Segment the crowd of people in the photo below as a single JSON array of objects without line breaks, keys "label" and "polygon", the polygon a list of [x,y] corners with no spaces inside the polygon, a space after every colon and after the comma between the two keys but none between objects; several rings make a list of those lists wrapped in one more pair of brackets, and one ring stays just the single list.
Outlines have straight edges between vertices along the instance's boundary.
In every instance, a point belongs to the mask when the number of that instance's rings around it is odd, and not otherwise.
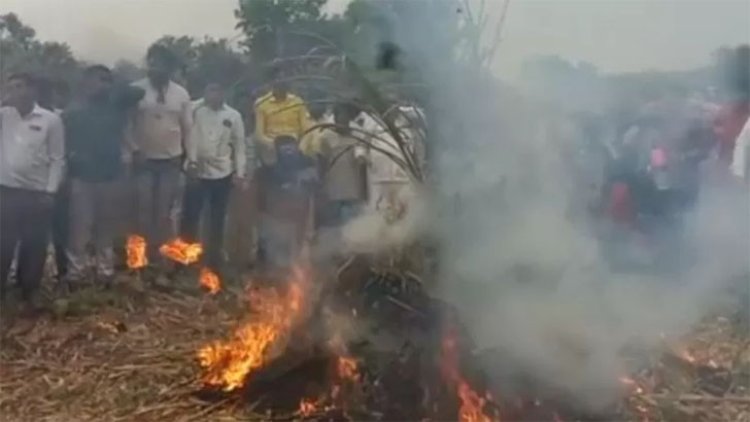
[{"label": "crowd of people", "polygon": [[335,104],[312,115],[304,100],[292,92],[282,78],[274,78],[269,92],[259,97],[246,115],[225,103],[225,86],[220,79],[207,82],[202,97],[192,101],[186,89],[173,79],[180,63],[170,50],[155,44],[146,52],[147,77],[129,84],[118,83],[108,67],[96,64],[82,71],[80,87],[73,91],[74,100],[65,106],[47,93],[40,79],[30,73],[11,74],[6,81],[0,111],[0,288],[4,299],[12,271],[24,303],[33,308],[40,306],[39,290],[52,238],[59,286],[70,289],[92,282],[104,286],[111,285],[117,269],[116,247],[129,235],[144,239],[150,272],[162,274],[170,268],[159,248],[176,238],[188,244],[202,243],[202,264],[220,275],[225,267],[224,239],[231,190],[250,196],[262,216],[258,225],[260,262],[271,267],[289,265],[297,256],[317,225],[339,227],[368,208],[375,212],[403,206],[412,182],[406,170],[387,157],[401,152],[377,121],[350,103]]}]

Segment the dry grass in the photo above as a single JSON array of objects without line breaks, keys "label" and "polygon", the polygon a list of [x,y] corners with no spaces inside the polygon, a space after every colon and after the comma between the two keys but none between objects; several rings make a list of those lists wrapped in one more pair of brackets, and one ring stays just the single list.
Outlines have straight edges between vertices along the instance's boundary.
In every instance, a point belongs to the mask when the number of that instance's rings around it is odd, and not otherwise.
[{"label": "dry grass", "polygon": [[76,316],[56,316],[52,313],[35,318],[5,317],[2,326],[2,348],[0,352],[0,418],[5,421],[173,421],[206,420],[206,415],[217,410],[217,404],[200,400],[193,394],[200,389],[195,351],[203,343],[223,336],[235,321],[237,297],[229,293],[219,297],[208,296],[193,288],[183,288],[165,292],[134,290],[126,284],[111,292],[84,291],[71,298],[67,311],[80,314]]},{"label": "dry grass", "polygon": [[625,401],[635,420],[647,421],[700,421],[713,422],[736,421],[750,421],[750,333],[746,324],[723,316],[708,318],[697,325],[691,334],[668,347],[666,352],[649,368],[634,378],[645,391],[633,394]]}]

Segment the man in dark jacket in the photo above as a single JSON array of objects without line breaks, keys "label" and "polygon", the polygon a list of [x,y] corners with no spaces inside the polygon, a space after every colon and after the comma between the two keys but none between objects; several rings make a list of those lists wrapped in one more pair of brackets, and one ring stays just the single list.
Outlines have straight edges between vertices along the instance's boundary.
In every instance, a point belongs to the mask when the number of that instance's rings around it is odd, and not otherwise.
[{"label": "man in dark jacket", "polygon": [[68,162],[70,181],[70,237],[67,252],[69,264],[67,281],[75,285],[85,278],[87,268],[87,245],[91,243],[94,247],[98,278],[103,283],[108,283],[114,274],[113,261],[113,237],[118,190],[116,184],[123,172],[123,152],[124,138],[129,112],[145,94],[142,89],[130,86],[113,87],[113,77],[108,67],[96,65],[85,69],[83,82],[84,98],[63,113],[68,151]]}]

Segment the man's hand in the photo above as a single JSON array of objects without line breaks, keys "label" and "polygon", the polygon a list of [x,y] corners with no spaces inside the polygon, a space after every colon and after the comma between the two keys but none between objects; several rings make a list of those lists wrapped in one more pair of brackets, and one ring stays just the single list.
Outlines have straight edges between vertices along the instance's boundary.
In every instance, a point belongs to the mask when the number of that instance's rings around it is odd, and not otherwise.
[{"label": "man's hand", "polygon": [[198,172],[199,168],[197,163],[193,161],[188,161],[185,166],[185,170],[188,176],[194,178],[198,176]]},{"label": "man's hand", "polygon": [[233,176],[232,178],[232,182],[234,186],[241,190],[246,190],[248,186],[248,182],[246,178],[241,177],[237,176]]}]

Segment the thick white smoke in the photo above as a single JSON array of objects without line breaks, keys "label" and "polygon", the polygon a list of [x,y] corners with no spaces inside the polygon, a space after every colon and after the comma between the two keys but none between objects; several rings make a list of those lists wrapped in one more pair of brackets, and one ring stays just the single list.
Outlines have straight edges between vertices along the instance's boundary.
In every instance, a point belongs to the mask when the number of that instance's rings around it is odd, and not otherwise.
[{"label": "thick white smoke", "polygon": [[441,250],[438,294],[457,306],[481,349],[497,351],[496,366],[510,365],[563,390],[583,404],[594,408],[607,405],[618,393],[617,379],[626,369],[624,350],[629,347],[650,347],[687,331],[694,322],[718,308],[728,287],[747,269],[747,206],[731,191],[705,188],[696,211],[687,219],[687,241],[697,251],[685,270],[671,275],[612,272],[602,259],[591,222],[581,217],[580,179],[569,161],[571,149],[581,135],[564,111],[533,105],[486,73],[445,64],[446,53],[429,41],[441,16],[422,16],[408,28],[392,32],[392,40],[413,60],[422,61],[428,97],[427,117],[430,124],[429,146],[436,189],[418,219],[429,220],[429,235],[440,239]]}]

